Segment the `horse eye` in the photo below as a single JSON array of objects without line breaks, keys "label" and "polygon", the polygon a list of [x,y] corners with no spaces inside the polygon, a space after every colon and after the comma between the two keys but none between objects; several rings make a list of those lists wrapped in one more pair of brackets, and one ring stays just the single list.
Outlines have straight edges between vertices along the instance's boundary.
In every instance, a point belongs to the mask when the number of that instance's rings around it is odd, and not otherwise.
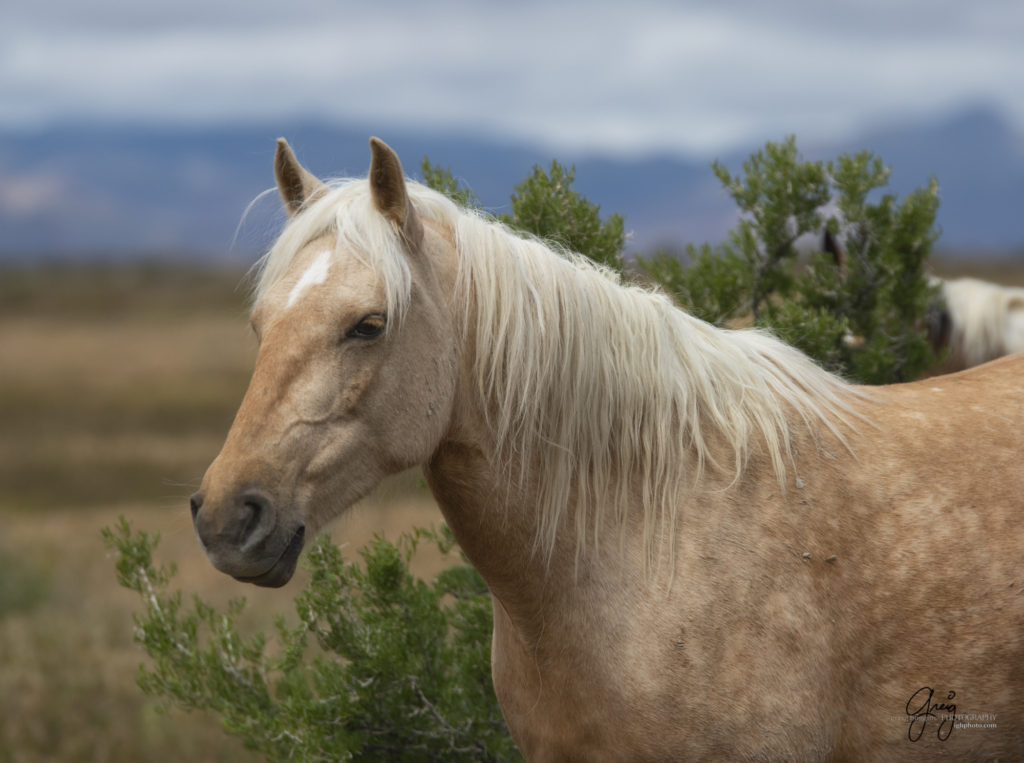
[{"label": "horse eye", "polygon": [[372,339],[381,335],[386,327],[386,320],[384,316],[375,314],[366,316],[359,321],[355,326],[348,331],[346,335],[348,338],[363,339]]}]

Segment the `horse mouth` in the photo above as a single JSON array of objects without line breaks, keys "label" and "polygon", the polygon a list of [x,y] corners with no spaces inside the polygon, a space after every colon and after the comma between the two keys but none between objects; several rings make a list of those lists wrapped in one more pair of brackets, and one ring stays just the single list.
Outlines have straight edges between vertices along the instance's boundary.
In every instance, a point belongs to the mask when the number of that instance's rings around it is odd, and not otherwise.
[{"label": "horse mouth", "polygon": [[256,576],[232,576],[237,580],[244,583],[250,583],[262,587],[269,587],[276,588],[285,585],[293,576],[304,545],[305,526],[300,526],[295,532],[280,556],[268,570]]}]

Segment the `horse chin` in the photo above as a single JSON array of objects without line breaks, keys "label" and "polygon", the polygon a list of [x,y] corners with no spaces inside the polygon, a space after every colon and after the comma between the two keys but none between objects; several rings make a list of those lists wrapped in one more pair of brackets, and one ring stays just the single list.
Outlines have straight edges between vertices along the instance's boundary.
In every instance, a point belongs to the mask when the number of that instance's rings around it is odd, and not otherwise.
[{"label": "horse chin", "polygon": [[244,583],[250,583],[262,587],[278,588],[288,583],[294,575],[301,552],[304,546],[305,530],[304,526],[300,526],[295,532],[279,558],[269,569],[259,575],[251,576],[245,576],[231,575],[237,580]]}]

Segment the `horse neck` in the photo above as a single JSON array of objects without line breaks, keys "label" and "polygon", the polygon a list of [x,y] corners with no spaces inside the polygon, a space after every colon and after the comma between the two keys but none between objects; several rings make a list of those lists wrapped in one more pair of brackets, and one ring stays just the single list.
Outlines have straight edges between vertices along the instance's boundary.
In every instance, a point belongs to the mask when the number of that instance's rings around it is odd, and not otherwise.
[{"label": "horse neck", "polygon": [[422,470],[446,521],[469,560],[484,578],[493,594],[506,610],[525,622],[536,618],[544,601],[552,593],[549,581],[573,574],[571,567],[566,568],[565,559],[572,558],[573,546],[568,537],[560,538],[553,559],[548,561],[536,548],[538,491],[537,474],[525,469],[524,478],[509,486],[506,473],[494,463],[495,444],[490,441],[485,418],[472,412],[474,405],[456,413],[456,424]]},{"label": "horse neck", "polygon": [[[635,522],[626,522],[632,536],[620,535],[614,527],[606,527],[612,540],[604,543],[599,554],[586,542],[578,543],[573,511],[557,518],[553,541],[542,525],[553,520],[540,509],[550,501],[551,465],[544,460],[545,450],[526,448],[528,462],[519,447],[508,447],[494,425],[502,416],[480,381],[475,350],[476,315],[470,314],[466,322],[452,416],[448,433],[424,468],[425,476],[450,528],[470,561],[483,576],[497,601],[527,639],[531,628],[545,621],[550,628],[552,614],[570,608],[570,600],[577,602],[595,582],[636,557],[621,554],[620,540],[630,541],[634,549],[641,535]],[[574,504],[575,488],[571,488],[567,503]],[[517,406],[518,400],[504,400],[505,405]]]},{"label": "horse neck", "polygon": [[[455,238],[472,241],[488,255],[462,261],[452,304],[462,326],[457,389],[449,432],[424,471],[448,523],[466,553],[501,601],[517,600],[527,606],[550,599],[562,582],[594,579],[595,564],[605,572],[626,560],[611,553],[594,554],[598,534],[603,548],[625,546],[645,525],[641,496],[633,495],[635,458],[621,438],[629,439],[645,410],[632,392],[607,394],[615,377],[631,365],[626,362],[600,364],[613,326],[627,310],[628,295],[598,271],[574,265],[537,244],[507,239],[495,228],[474,228]],[[667,475],[664,453],[654,452],[648,458]],[[596,406],[608,419],[591,420]],[[588,401],[583,411],[575,403],[580,399]],[[608,332],[596,325],[609,320]],[[636,388],[634,378],[621,388]],[[662,485],[675,485],[667,476]]]},{"label": "horse neck", "polygon": [[466,362],[456,386],[456,402],[449,431],[422,471],[447,523],[467,557],[485,580],[494,598],[525,637],[548,616],[544,613],[561,609],[565,598],[575,595],[570,582],[586,576],[590,557],[575,558],[577,548],[572,527],[565,526],[560,533],[549,556],[538,547],[543,464],[502,461],[509,456],[494,436],[493,415],[487,415],[488,404],[481,395],[478,381]]}]

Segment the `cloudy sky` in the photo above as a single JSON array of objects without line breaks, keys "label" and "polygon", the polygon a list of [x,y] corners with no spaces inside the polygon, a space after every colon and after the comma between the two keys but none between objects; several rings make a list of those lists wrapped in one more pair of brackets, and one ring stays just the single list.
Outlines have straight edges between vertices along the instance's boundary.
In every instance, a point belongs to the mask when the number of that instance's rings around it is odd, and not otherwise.
[{"label": "cloudy sky", "polygon": [[341,119],[371,126],[414,125],[427,129],[455,127],[537,142],[552,148],[634,154],[657,150],[704,154],[796,132],[804,143],[841,138],[871,124],[941,117],[967,105],[994,106],[1024,134],[1024,3],[1017,0],[779,0],[775,2],[606,0],[535,2],[447,0],[359,3],[324,0],[147,0],[52,0],[4,4],[0,12],[0,127],[25,128],[79,118],[191,123],[246,120]]}]

